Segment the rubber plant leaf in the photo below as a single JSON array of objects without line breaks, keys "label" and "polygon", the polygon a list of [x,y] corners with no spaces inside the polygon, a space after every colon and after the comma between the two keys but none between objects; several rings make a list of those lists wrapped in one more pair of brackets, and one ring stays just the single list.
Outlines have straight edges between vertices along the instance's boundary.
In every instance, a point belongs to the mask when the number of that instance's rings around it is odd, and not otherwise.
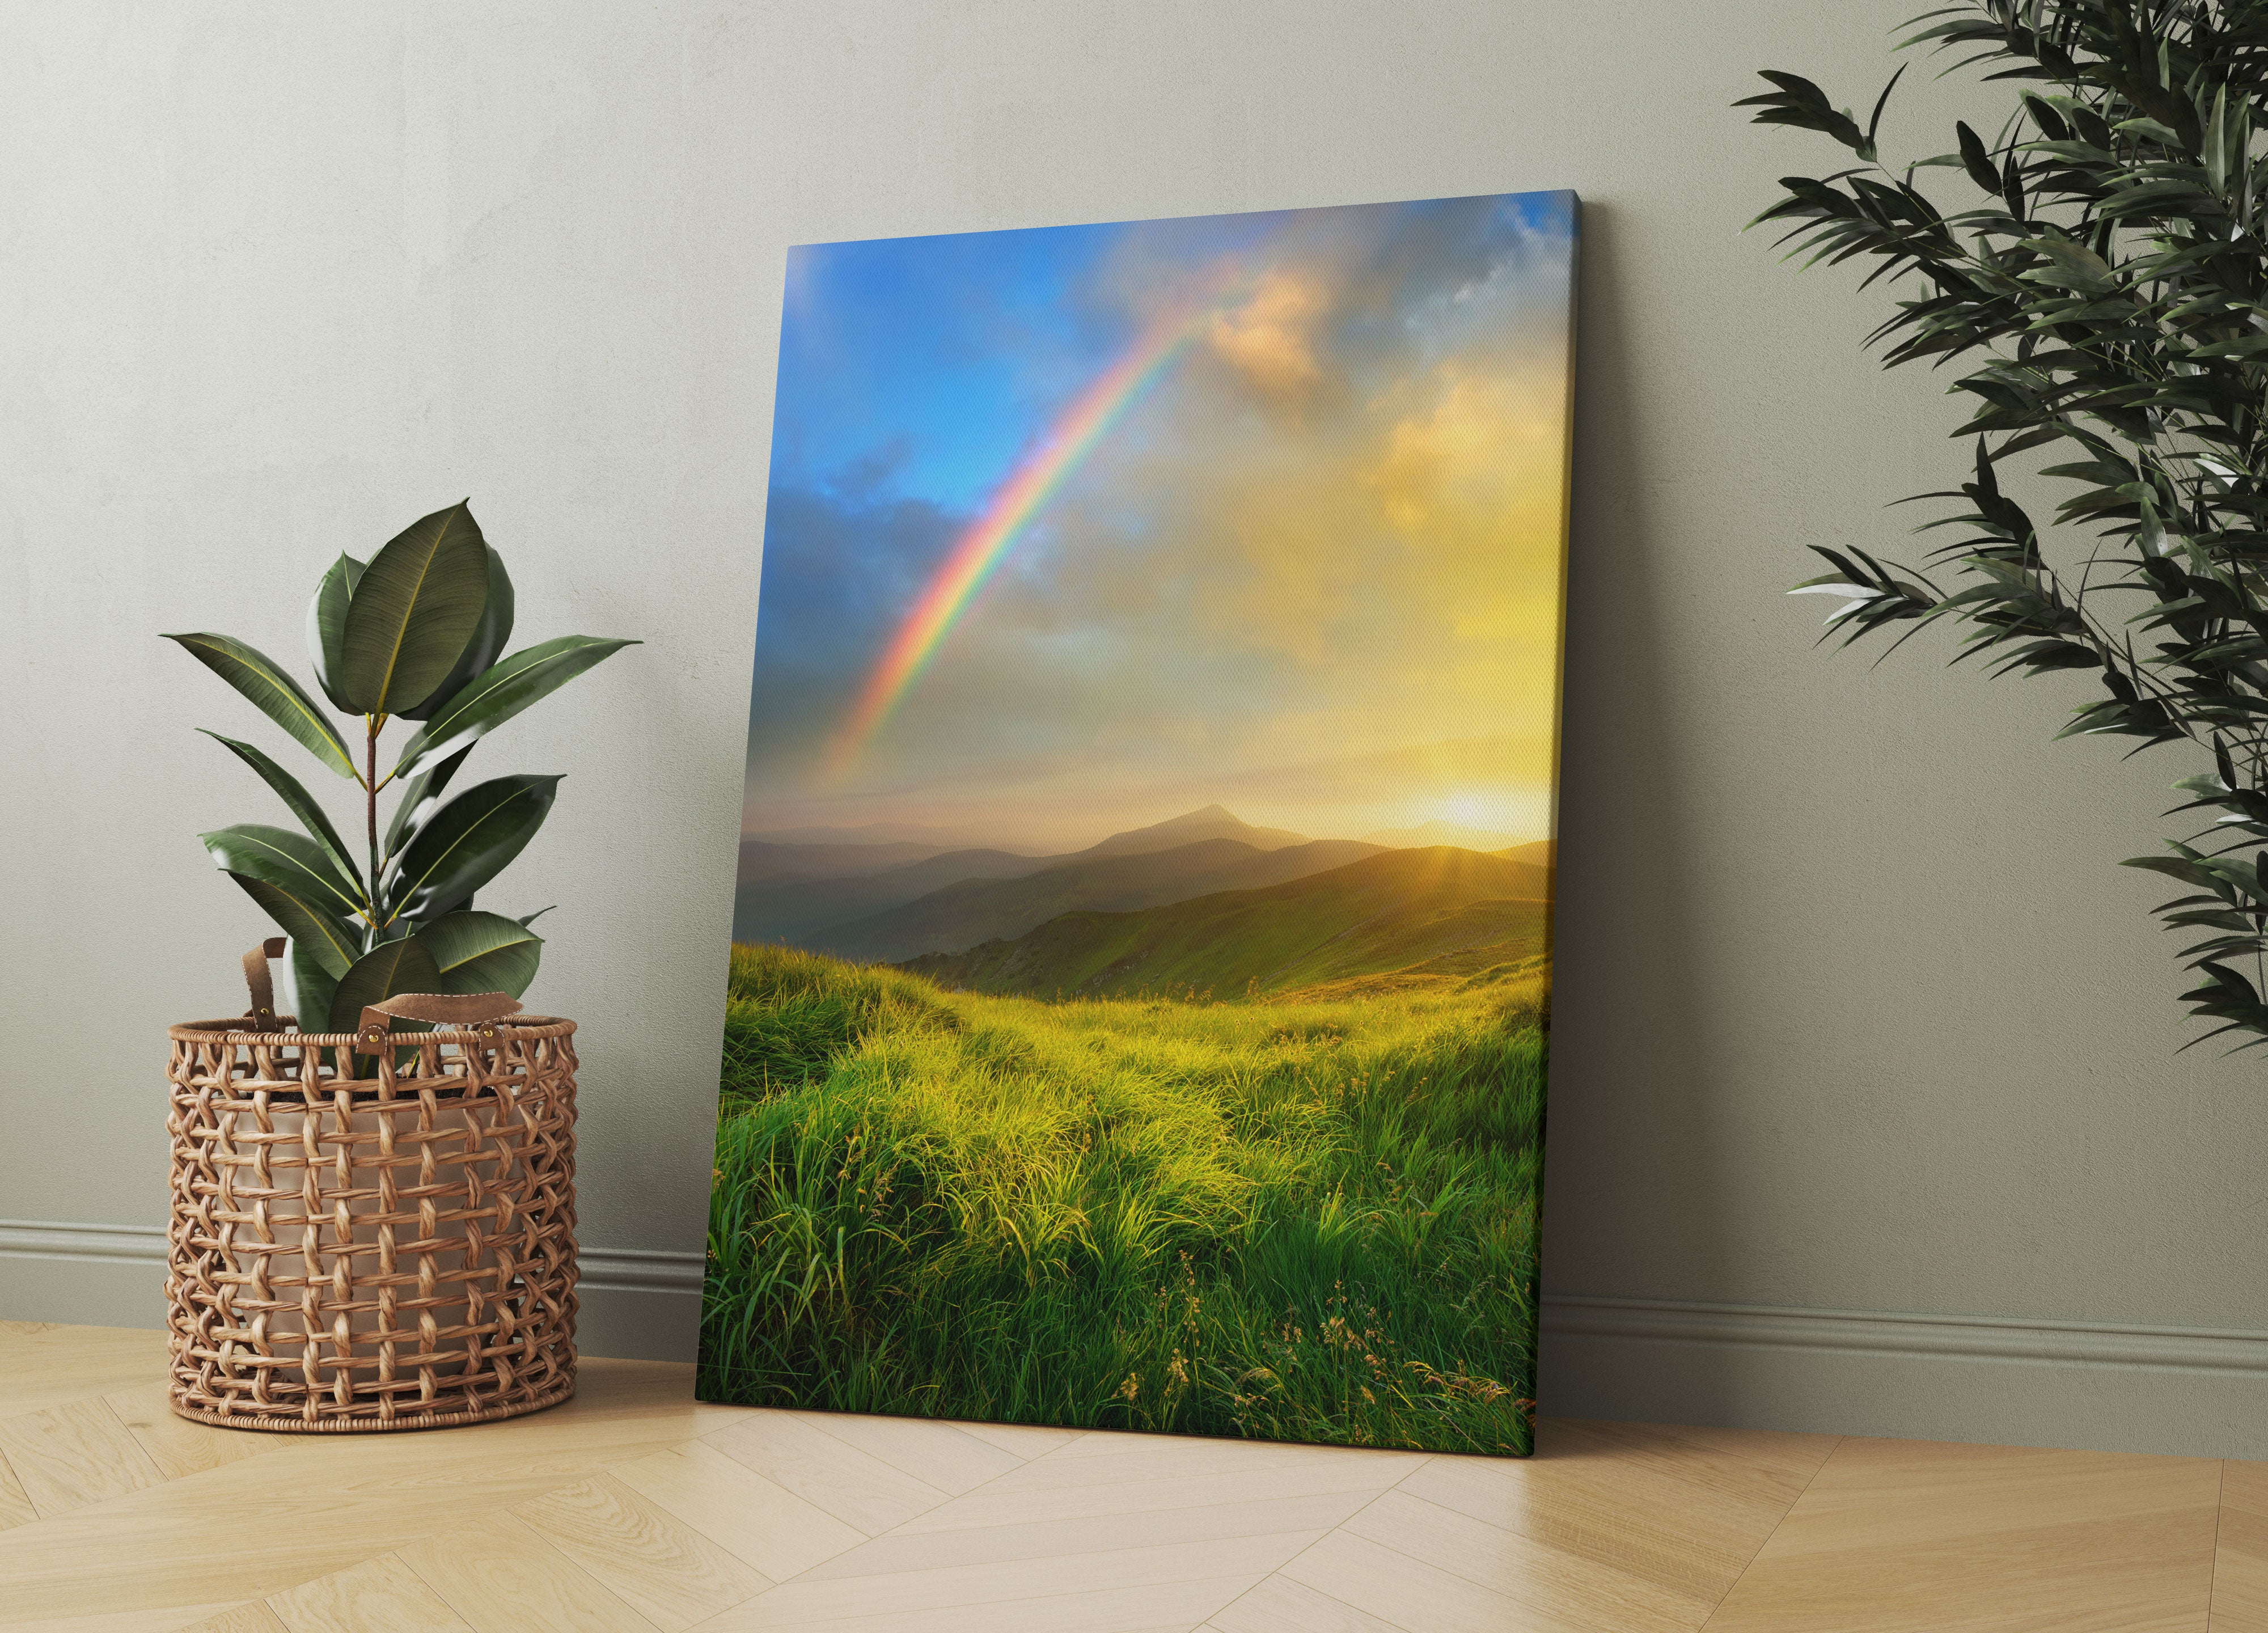
[{"label": "rubber plant leaf", "polygon": [[338,689],[349,707],[365,716],[393,714],[419,705],[439,687],[468,646],[483,617],[488,592],[487,548],[466,502],[413,523],[378,552],[354,587],[342,631]]},{"label": "rubber plant leaf", "polygon": [[440,973],[429,949],[414,938],[386,942],[360,957],[340,978],[328,1011],[328,1030],[350,1033],[357,1027],[364,1007],[404,993],[430,993],[440,990]]},{"label": "rubber plant leaf", "polygon": [[448,699],[405,746],[393,776],[413,775],[461,749],[627,645],[640,644],[630,640],[567,636],[523,650],[482,673]]},{"label": "rubber plant leaf", "polygon": [[289,968],[293,993],[295,1019],[305,1018],[300,1030],[315,1032],[327,1026],[338,979],[316,956],[313,947],[302,953],[302,943],[295,938],[291,944]]},{"label": "rubber plant leaf", "polygon": [[433,919],[463,901],[509,864],[536,834],[555,800],[558,776],[514,776],[480,783],[446,804],[423,825],[389,868],[389,879],[381,887],[387,899],[389,917]]},{"label": "rubber plant leaf", "polygon": [[[229,875],[258,904],[291,940],[295,970],[312,965],[331,980],[343,974],[360,954],[360,938],[355,928],[315,901],[290,889],[232,870]],[[318,1023],[328,1011],[328,1000],[322,1011],[314,1012]]]},{"label": "rubber plant leaf", "polygon": [[447,914],[418,930],[414,938],[427,946],[439,971],[440,990],[459,995],[502,991],[516,998],[523,995],[537,973],[542,939],[511,918],[487,912],[462,911]]},{"label": "rubber plant leaf", "polygon": [[342,553],[324,576],[308,609],[306,646],[320,685],[335,707],[347,712],[354,712],[337,686],[345,618],[351,596],[366,564]]},{"label": "rubber plant leaf", "polygon": [[405,717],[420,721],[430,717],[472,679],[494,665],[508,643],[514,622],[515,599],[511,580],[494,546],[485,546],[489,589],[484,611],[471,640],[451,671],[421,705],[394,711]]},{"label": "rubber plant leaf", "polygon": [[392,858],[440,807],[440,796],[470,753],[469,746],[413,777],[401,794],[388,828],[386,839],[386,855]]},{"label": "rubber plant leaf", "polygon": [[256,650],[225,636],[202,632],[167,635],[239,691],[339,776],[356,780],[357,776],[349,747],[319,707],[278,664]]},{"label": "rubber plant leaf", "polygon": [[285,803],[339,872],[362,890],[361,873],[351,858],[344,842],[328,817],[300,783],[261,751],[253,746],[199,728],[236,754],[254,770]]},{"label": "rubber plant leaf", "polygon": [[239,824],[198,836],[222,869],[278,886],[342,922],[368,912],[368,903],[358,883],[350,882],[333,867],[319,844],[303,835],[261,824]]}]

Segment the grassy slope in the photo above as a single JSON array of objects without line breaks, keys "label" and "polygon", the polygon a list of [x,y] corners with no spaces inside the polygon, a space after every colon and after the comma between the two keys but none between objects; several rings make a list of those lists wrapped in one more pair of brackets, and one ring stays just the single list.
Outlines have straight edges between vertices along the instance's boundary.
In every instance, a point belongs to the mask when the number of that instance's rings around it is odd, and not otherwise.
[{"label": "grassy slope", "polygon": [[1125,997],[1147,993],[1229,997],[1267,995],[1351,977],[1396,971],[1473,949],[1489,949],[1486,963],[1513,961],[1543,952],[1548,936],[1550,876],[1543,870],[1502,856],[1438,847],[1387,852],[1271,887],[1219,893],[1134,913],[1072,912],[1053,919],[1013,941],[995,940],[959,953],[911,959],[905,967],[953,989],[1036,996]]},{"label": "grassy slope", "polygon": [[1154,1001],[1058,1004],[943,992],[918,977],[777,948],[734,948],[703,1345],[703,1398],[844,1409],[1482,1452],[1527,1450],[1544,1055],[1541,978],[1476,980],[1343,1002],[1201,1004]]}]

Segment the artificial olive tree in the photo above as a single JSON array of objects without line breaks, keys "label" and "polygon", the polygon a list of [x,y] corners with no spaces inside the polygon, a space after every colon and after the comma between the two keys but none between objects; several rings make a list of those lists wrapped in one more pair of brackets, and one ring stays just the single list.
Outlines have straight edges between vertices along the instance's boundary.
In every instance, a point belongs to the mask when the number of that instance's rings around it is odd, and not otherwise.
[{"label": "artificial olive tree", "polygon": [[[2134,860],[2191,887],[2160,913],[2196,937],[2185,957],[2204,981],[2185,996],[2194,1012],[2252,1047],[2268,1041],[2262,967],[2268,947],[2268,164],[2255,129],[2268,129],[2268,2],[2244,0],[1973,0],[1918,17],[1900,48],[1948,52],[2007,92],[2006,119],[1988,134],[1956,121],[1950,151],[1893,166],[1876,144],[1895,74],[1863,127],[1808,78],[1771,70],[1755,119],[1824,134],[1858,161],[1823,177],[1791,177],[1757,222],[1792,224],[1785,239],[1815,262],[1860,261],[1896,293],[1895,311],[1871,336],[1889,368],[1921,363],[1944,371],[1972,411],[1954,434],[1975,439],[1974,475],[1955,491],[1918,497],[1955,502],[1926,526],[1957,530],[1919,569],[1883,563],[1860,550],[1814,546],[1835,570],[1797,587],[1848,598],[1829,624],[1850,639],[1949,621],[1968,629],[1956,658],[1976,657],[1996,674],[2091,673],[2103,694],[2080,706],[2062,732],[2182,745],[2197,770],[2178,783],[2201,829],[2162,856]],[[2006,492],[2000,476],[2041,467],[2066,493],[2046,527]]]}]

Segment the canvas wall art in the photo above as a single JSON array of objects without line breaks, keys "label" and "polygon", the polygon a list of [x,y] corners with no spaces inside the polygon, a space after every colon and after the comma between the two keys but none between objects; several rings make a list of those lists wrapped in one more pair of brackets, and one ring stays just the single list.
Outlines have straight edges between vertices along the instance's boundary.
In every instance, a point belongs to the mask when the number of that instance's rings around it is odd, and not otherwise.
[{"label": "canvas wall art", "polygon": [[799,1408],[1504,1455],[1529,1449],[1548,1025],[1576,204],[1571,193],[1531,194],[803,246],[790,254],[764,539],[701,1352],[703,1399]]}]

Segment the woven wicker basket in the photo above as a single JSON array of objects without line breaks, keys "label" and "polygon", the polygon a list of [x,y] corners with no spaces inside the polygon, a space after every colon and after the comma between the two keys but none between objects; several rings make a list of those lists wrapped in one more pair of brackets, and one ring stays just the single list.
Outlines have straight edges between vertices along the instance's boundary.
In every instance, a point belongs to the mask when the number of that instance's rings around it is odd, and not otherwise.
[{"label": "woven wicker basket", "polygon": [[[407,996],[364,1012],[358,1033],[299,1034],[274,1015],[265,959],[282,951],[272,942],[246,958],[254,1003],[247,1017],[170,1027],[173,1191],[167,1284],[174,1412],[222,1426],[303,1432],[348,1432],[441,1427],[530,1413],[567,1399],[575,1391],[574,1022],[519,1014],[509,997]],[[448,1029],[388,1033],[390,1018],[442,1022]]]}]

